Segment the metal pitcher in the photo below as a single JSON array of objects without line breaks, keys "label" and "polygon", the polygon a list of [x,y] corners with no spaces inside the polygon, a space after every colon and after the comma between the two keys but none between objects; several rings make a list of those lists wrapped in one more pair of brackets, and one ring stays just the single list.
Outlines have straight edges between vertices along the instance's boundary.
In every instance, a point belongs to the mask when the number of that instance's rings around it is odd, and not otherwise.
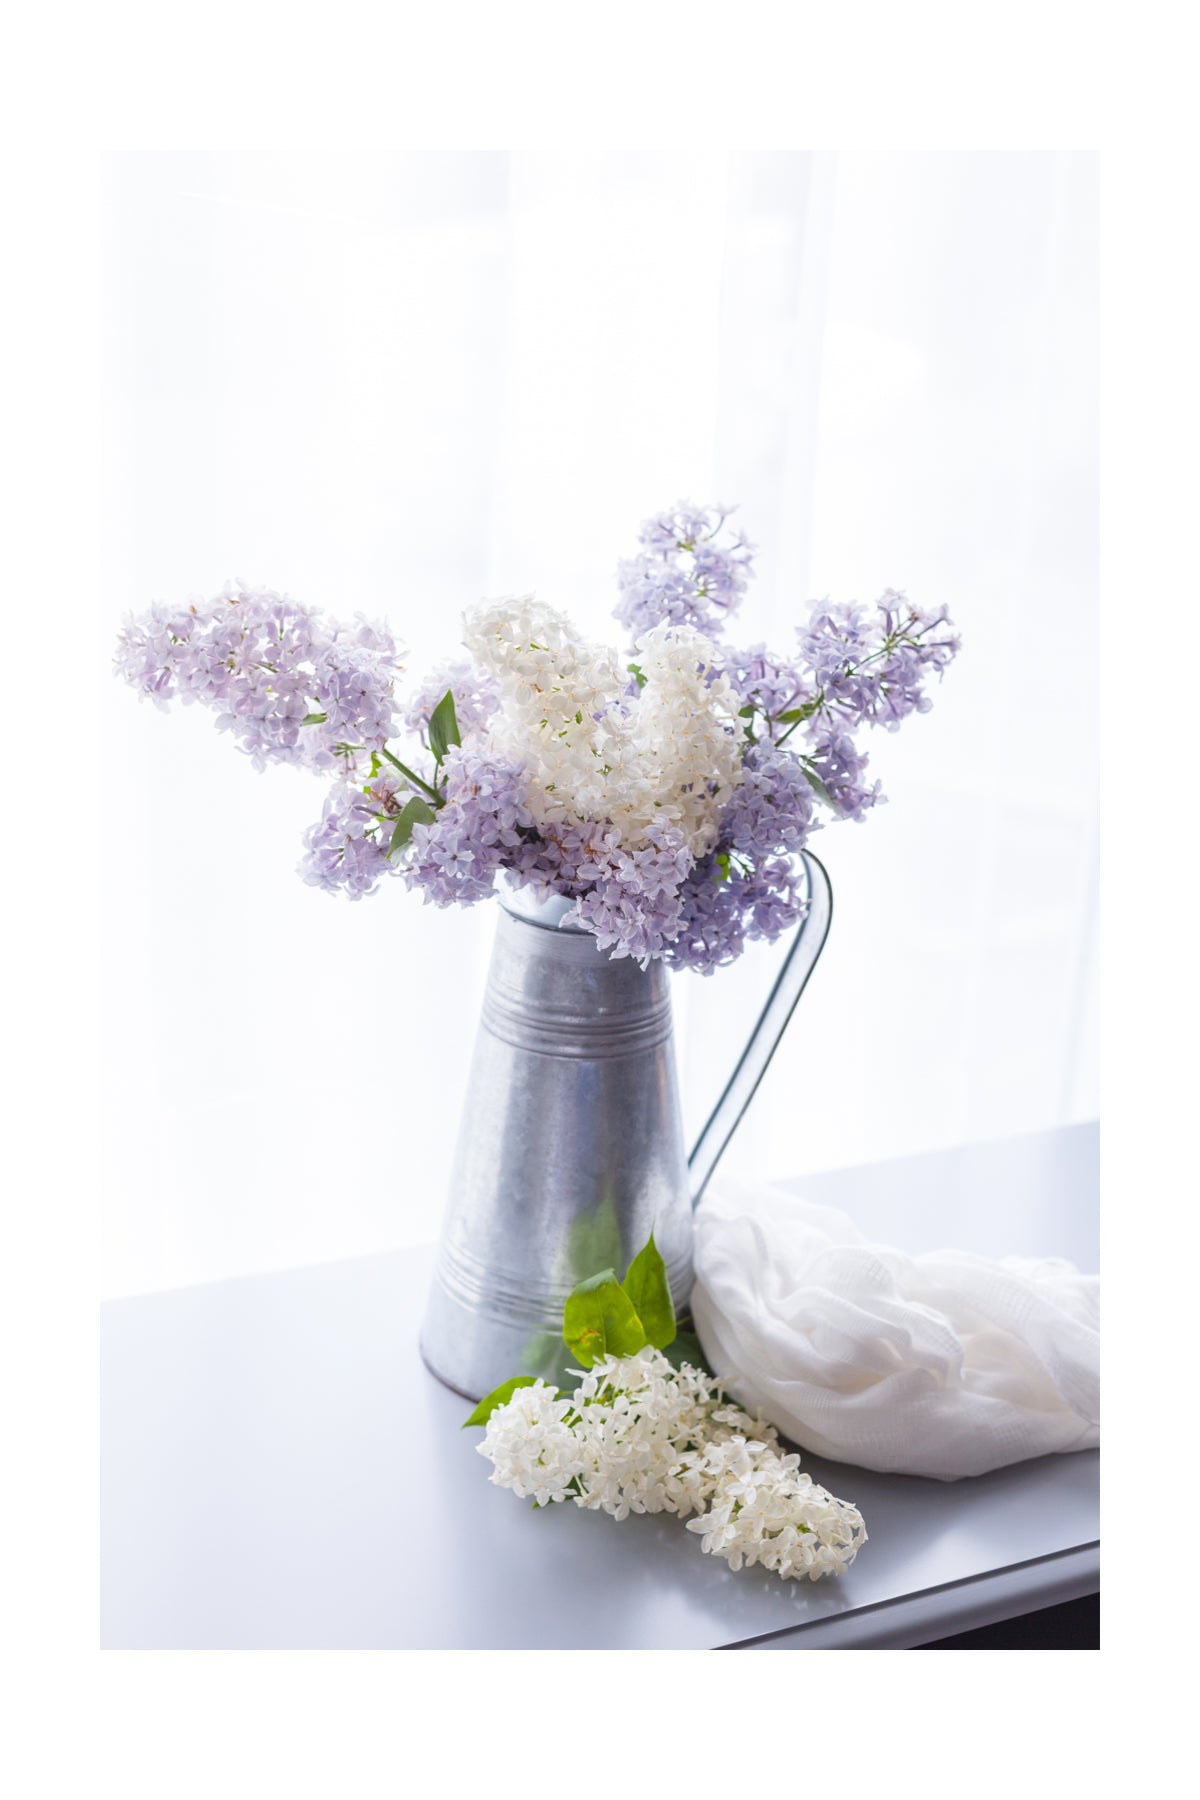
[{"label": "metal pitcher", "polygon": [[504,894],[460,1129],[452,1181],[420,1348],[428,1367],[446,1385],[475,1401],[515,1373],[560,1377],[571,1361],[561,1338],[562,1305],[574,1284],[608,1266],[621,1273],[652,1231],[665,1261],[677,1311],[685,1309],[692,1285],[692,1212],[764,1073],[826,940],[833,900],[821,862],[805,852],[808,906],[770,996],[731,1078],[689,1157],[685,1150],[677,1086],[668,973],[662,964],[610,959],[589,933],[559,923],[572,904],[564,898],[537,905],[519,891]]}]

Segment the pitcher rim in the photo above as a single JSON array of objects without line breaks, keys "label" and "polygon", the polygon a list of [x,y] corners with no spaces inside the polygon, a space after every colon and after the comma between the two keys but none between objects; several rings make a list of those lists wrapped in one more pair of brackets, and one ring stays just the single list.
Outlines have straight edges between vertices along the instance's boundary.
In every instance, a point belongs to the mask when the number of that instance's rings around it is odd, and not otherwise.
[{"label": "pitcher rim", "polygon": [[[558,934],[580,936],[589,935],[584,927],[576,924],[565,924],[561,921],[576,903],[574,899],[563,895],[554,895],[544,902],[532,898],[529,884],[518,886],[505,879],[495,893],[502,909],[511,917],[536,928]],[[558,918],[538,917],[537,912],[558,912]]]}]

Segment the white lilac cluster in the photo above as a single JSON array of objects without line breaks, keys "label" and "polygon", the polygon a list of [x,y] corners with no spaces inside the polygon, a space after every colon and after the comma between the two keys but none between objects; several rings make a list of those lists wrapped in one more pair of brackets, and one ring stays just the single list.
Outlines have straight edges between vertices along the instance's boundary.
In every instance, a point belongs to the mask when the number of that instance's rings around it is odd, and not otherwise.
[{"label": "white lilac cluster", "polygon": [[522,763],[535,820],[544,837],[602,820],[630,852],[642,849],[653,832],[669,826],[693,860],[716,843],[721,809],[739,781],[742,744],[735,693],[718,668],[715,646],[691,627],[654,626],[637,643],[640,686],[614,650],[582,639],[564,615],[528,596],[476,609],[467,616],[464,642],[498,694],[498,706],[487,722],[487,743],[494,754]]},{"label": "white lilac cluster", "polygon": [[782,1452],[775,1429],[728,1400],[708,1375],[686,1364],[676,1370],[659,1350],[647,1347],[629,1358],[606,1357],[582,1374],[574,1393],[566,1396],[542,1382],[517,1388],[508,1402],[492,1411],[479,1452],[493,1462],[491,1481],[541,1505],[565,1500],[624,1519],[631,1513],[673,1513],[688,1520],[688,1529],[699,1536],[702,1550],[723,1557],[733,1569],[757,1564],[784,1577],[814,1579],[846,1571],[867,1536],[862,1516],[853,1506],[832,1496],[800,1471],[798,1454]]},{"label": "white lilac cluster", "polygon": [[362,619],[342,625],[271,590],[228,588],[209,603],[157,608],[125,624],[116,668],[147,698],[207,704],[257,767],[287,761],[333,779],[320,819],[306,834],[300,873],[311,885],[358,900],[392,874],[436,905],[471,904],[493,893],[496,877],[574,902],[564,921],[587,930],[612,957],[658,958],[707,973],[735,958],[752,938],[775,939],[803,917],[806,901],[797,854],[825,821],[864,818],[883,798],[858,734],[929,709],[926,681],[942,674],[960,647],[944,609],[926,612],[892,589],[872,606],[819,604],[800,628],[791,654],[725,645],[722,634],[752,575],[753,546],[731,527],[729,510],[682,503],[642,525],[639,554],[619,564],[617,616],[630,635],[625,651],[584,639],[561,612],[527,597],[480,605],[464,619],[464,657],[440,668],[400,703],[396,645],[385,628]]}]

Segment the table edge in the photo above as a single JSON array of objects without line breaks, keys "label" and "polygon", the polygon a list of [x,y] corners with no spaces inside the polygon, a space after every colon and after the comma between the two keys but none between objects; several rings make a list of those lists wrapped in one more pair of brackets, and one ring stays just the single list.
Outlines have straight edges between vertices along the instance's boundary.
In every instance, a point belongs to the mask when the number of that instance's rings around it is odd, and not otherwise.
[{"label": "table edge", "polygon": [[722,1646],[728,1649],[906,1649],[1094,1594],[1100,1590],[1100,1546],[1098,1540],[948,1584],[870,1604],[856,1610]]}]

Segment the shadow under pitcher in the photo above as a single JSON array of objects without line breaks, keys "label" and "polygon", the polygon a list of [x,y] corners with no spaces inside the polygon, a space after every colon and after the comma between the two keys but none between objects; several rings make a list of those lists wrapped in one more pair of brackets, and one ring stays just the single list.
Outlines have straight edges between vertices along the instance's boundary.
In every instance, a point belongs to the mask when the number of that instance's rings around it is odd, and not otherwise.
[{"label": "shadow under pitcher", "polygon": [[676,1310],[684,1311],[692,1286],[692,1211],[754,1093],[826,941],[833,906],[828,876],[817,858],[802,852],[809,904],[755,1029],[690,1156],[685,1151],[678,1095],[668,973],[661,961],[612,960],[588,932],[558,924],[572,903],[560,898],[538,906],[518,891],[502,894],[497,932],[460,1128],[450,1191],[421,1340],[423,1359],[441,1382],[475,1401],[518,1372],[558,1379],[573,1362],[560,1336],[563,1304],[576,1283],[609,1266],[620,1276],[652,1231],[666,1264]]}]

